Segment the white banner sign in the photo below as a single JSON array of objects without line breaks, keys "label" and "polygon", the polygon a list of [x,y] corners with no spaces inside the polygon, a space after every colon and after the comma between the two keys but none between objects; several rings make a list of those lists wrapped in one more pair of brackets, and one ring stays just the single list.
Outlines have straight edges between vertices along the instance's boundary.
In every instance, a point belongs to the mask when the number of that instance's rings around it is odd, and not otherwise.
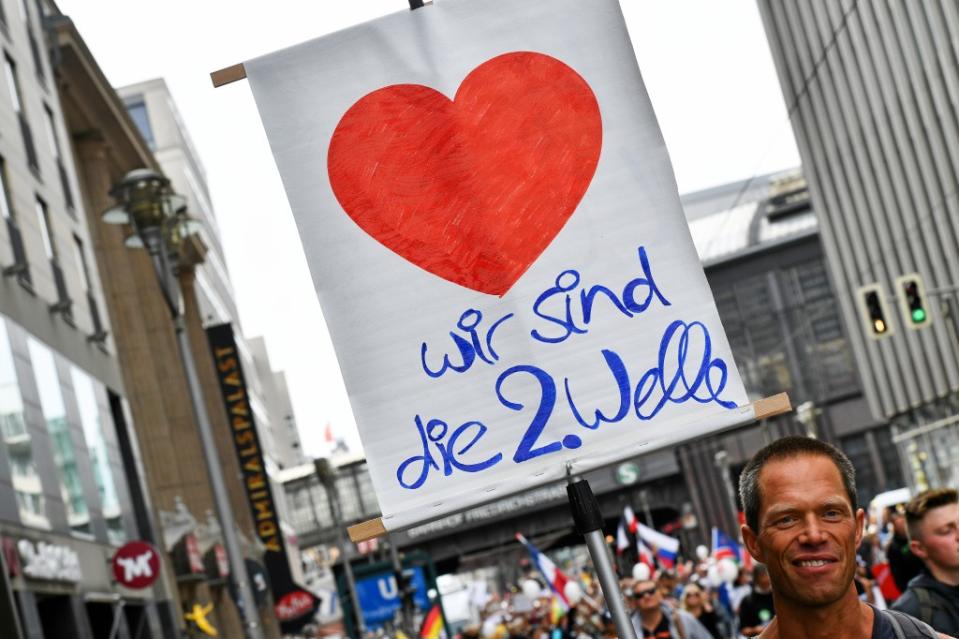
[{"label": "white banner sign", "polygon": [[245,63],[246,71],[286,188],[356,416],[386,528],[399,529],[489,501],[583,471],[744,421],[746,397],[681,209],[668,158],[616,0],[497,0],[439,0],[419,10],[402,12]]}]

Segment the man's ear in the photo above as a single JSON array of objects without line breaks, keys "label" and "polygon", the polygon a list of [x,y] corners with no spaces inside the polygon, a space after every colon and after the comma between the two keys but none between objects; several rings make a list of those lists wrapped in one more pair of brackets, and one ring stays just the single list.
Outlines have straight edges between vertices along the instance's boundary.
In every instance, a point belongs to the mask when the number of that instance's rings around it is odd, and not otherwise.
[{"label": "man's ear", "polygon": [[741,528],[741,534],[745,545],[750,555],[757,561],[761,563],[766,563],[763,557],[756,533],[747,525],[743,525]]},{"label": "man's ear", "polygon": [[911,539],[909,543],[909,547],[912,554],[924,561],[926,560],[928,556],[923,543],[917,539]]}]

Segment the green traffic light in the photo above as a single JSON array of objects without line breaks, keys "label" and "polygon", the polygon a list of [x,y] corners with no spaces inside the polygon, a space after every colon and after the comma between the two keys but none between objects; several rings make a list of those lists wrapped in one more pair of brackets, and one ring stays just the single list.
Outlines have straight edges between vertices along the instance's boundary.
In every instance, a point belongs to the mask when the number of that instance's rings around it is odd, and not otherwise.
[{"label": "green traffic light", "polygon": [[924,322],[926,318],[926,313],[924,309],[920,308],[912,310],[911,316],[913,323],[918,324]]}]

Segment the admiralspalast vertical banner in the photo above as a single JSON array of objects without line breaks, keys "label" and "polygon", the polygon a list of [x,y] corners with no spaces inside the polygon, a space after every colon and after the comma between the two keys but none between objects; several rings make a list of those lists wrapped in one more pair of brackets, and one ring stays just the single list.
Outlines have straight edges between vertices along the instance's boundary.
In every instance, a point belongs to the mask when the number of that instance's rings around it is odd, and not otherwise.
[{"label": "admiralspalast vertical banner", "polygon": [[222,324],[206,328],[217,374],[248,503],[258,538],[265,548],[264,561],[274,597],[275,611],[285,634],[298,631],[301,626],[310,621],[319,604],[319,600],[293,581],[279,520],[245,380],[231,324]]}]

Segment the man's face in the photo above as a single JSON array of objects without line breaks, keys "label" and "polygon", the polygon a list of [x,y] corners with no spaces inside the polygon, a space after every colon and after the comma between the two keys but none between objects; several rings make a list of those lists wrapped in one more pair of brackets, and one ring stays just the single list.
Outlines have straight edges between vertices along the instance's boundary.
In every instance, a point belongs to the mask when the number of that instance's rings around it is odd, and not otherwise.
[{"label": "man's face", "polygon": [[758,532],[743,526],[744,540],[751,554],[767,566],[773,591],[778,599],[790,600],[805,606],[823,606],[837,601],[851,589],[855,568],[856,549],[861,539],[864,517],[863,510],[854,512],[844,488],[839,470],[829,458],[822,455],[806,454],[768,462],[759,475],[760,503]]},{"label": "man's face", "polygon": [[910,543],[913,553],[928,563],[934,564],[944,570],[954,571],[959,570],[959,504],[948,504],[943,506],[929,510],[919,524],[918,530],[919,536]]},{"label": "man's face", "polygon": [[642,612],[655,610],[659,608],[662,602],[661,594],[655,581],[642,581],[635,584],[633,590],[633,599],[638,610]]}]

